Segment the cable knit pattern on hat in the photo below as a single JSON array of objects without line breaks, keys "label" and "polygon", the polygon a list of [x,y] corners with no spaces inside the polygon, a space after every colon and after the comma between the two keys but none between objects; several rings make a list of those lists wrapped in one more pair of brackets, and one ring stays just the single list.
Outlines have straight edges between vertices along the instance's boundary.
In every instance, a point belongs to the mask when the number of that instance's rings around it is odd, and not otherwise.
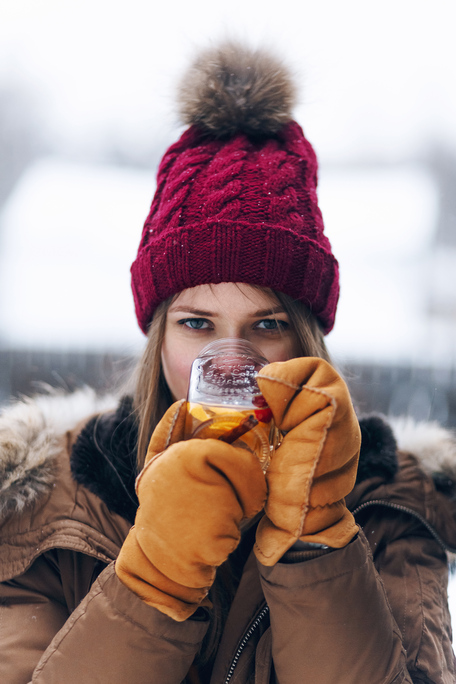
[{"label": "cable knit pattern on hat", "polygon": [[318,163],[314,152],[297,122],[289,121],[275,132],[252,136],[240,131],[229,137],[217,137],[196,123],[165,153],[158,172],[156,193],[145,224],[137,258],[132,267],[132,284],[138,321],[142,330],[146,333],[156,307],[161,301],[187,288],[206,283],[240,282],[269,287],[303,301],[319,320],[326,333],[333,327],[338,295],[338,267],[325,234],[316,192]]}]

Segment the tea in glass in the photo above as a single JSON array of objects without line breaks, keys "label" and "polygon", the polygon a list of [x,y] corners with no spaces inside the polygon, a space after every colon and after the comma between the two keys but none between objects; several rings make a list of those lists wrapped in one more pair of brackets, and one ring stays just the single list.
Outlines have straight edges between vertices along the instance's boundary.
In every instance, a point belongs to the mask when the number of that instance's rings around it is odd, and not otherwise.
[{"label": "tea in glass", "polygon": [[188,395],[186,426],[186,438],[218,439],[249,450],[257,456],[264,470],[268,467],[273,449],[277,446],[278,432],[275,427],[271,411],[261,393],[256,381],[257,372],[268,362],[255,347],[245,340],[225,338],[217,341],[205,347],[193,364],[191,372]]}]

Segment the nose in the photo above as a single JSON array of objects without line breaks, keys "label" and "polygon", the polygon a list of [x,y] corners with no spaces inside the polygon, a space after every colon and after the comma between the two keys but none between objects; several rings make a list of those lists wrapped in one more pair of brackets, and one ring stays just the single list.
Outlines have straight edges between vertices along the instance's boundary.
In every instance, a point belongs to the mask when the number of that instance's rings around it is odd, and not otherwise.
[{"label": "nose", "polygon": [[226,323],[219,331],[218,337],[221,338],[225,337],[235,339],[247,339],[246,333],[247,333],[243,325],[234,323]]}]

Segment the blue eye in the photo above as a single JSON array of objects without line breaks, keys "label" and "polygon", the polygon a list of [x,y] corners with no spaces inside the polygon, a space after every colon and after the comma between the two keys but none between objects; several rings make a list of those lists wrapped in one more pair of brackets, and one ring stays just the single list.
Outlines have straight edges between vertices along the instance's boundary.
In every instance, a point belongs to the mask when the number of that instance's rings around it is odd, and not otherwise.
[{"label": "blue eye", "polygon": [[202,318],[189,318],[178,321],[179,324],[187,327],[194,330],[199,330],[204,329],[209,327],[209,323],[206,319]]},{"label": "blue eye", "polygon": [[264,319],[260,321],[257,325],[257,327],[264,330],[271,331],[275,332],[281,330],[285,330],[288,326],[288,322],[284,321],[273,318],[269,319]]}]

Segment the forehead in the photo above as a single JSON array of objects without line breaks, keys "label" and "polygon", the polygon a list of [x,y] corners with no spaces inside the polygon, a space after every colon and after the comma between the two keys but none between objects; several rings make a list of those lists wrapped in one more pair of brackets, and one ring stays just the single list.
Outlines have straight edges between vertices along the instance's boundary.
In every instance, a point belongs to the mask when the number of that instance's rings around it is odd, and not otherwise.
[{"label": "forehead", "polygon": [[182,291],[173,302],[171,309],[186,307],[217,311],[222,310],[234,310],[246,312],[276,308],[279,303],[277,298],[273,294],[243,283],[219,283],[217,284],[204,284]]}]

